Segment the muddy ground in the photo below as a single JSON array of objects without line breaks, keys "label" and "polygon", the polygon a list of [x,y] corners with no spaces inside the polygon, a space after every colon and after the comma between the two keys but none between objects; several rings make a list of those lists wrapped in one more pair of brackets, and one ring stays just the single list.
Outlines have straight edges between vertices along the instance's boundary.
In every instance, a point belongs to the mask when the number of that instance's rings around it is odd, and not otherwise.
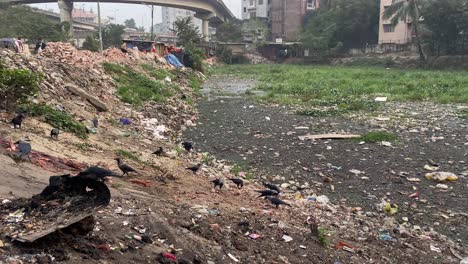
[{"label": "muddy ground", "polygon": [[[230,76],[217,76],[206,83],[203,90],[205,98],[199,104],[200,117],[198,125],[186,131],[185,138],[197,142],[197,148],[210,153],[217,157],[253,169],[255,178],[272,181],[283,186],[289,185],[288,191],[293,192],[298,189],[317,195],[326,194],[332,203],[346,202],[351,206],[363,207],[365,211],[374,212],[378,203],[385,199],[398,205],[397,222],[407,222],[413,228],[434,229],[464,244],[468,242],[467,212],[468,138],[468,120],[457,117],[460,105],[437,105],[430,103],[407,103],[385,102],[377,112],[318,118],[296,115],[294,109],[285,106],[259,104],[246,94],[253,94],[259,91],[245,92],[255,87],[255,80],[240,80]],[[301,141],[298,136],[309,134],[341,133],[348,134],[365,134],[369,131],[383,131],[393,132],[399,138],[388,147],[378,143],[362,143],[358,140],[335,140]],[[436,182],[425,179],[424,175],[429,172],[423,168],[431,160],[439,165],[439,171],[453,172],[460,177],[458,181],[447,183],[448,189],[438,188]],[[421,182],[411,182],[406,178],[419,178]],[[421,195],[417,199],[408,196],[417,192]]]}]

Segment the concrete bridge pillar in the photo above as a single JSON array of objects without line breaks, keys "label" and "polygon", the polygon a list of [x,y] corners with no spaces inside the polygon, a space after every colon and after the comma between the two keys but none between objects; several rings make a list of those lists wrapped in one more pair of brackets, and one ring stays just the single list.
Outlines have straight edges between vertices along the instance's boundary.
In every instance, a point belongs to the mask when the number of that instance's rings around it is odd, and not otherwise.
[{"label": "concrete bridge pillar", "polygon": [[202,30],[203,38],[207,43],[209,40],[209,20],[205,19],[203,19],[202,22]]},{"label": "concrete bridge pillar", "polygon": [[63,24],[63,22],[68,22],[70,26],[70,30],[69,33],[70,37],[73,37],[73,21],[72,17],[73,5],[73,1],[69,0],[58,0],[58,4],[60,11],[60,20]]}]

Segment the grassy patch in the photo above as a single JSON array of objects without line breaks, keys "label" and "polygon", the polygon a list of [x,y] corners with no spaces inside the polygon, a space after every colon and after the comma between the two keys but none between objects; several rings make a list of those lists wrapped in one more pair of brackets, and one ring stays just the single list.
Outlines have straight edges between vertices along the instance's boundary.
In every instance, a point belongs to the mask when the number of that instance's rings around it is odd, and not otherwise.
[{"label": "grassy patch", "polygon": [[324,227],[318,227],[318,239],[321,244],[325,247],[328,247],[330,245],[330,241],[328,237],[328,229]]},{"label": "grassy patch", "polygon": [[20,107],[21,111],[28,113],[28,115],[36,117],[44,117],[45,121],[54,127],[59,129],[63,131],[72,133],[78,137],[84,139],[88,138],[87,130],[85,125],[77,121],[72,117],[66,113],[56,110],[51,107],[44,104],[27,104]]},{"label": "grassy patch", "polygon": [[128,151],[120,149],[118,149],[113,152],[117,155],[117,156],[129,159],[134,161],[141,162],[140,158],[134,154]]},{"label": "grassy patch", "polygon": [[390,101],[430,101],[440,103],[468,103],[468,75],[463,71],[408,70],[394,69],[388,69],[376,67],[314,66],[293,65],[226,65],[215,69],[215,74],[232,74],[248,78],[257,78],[259,82],[256,88],[270,92],[264,99],[269,101],[283,104],[308,105],[313,105],[317,102],[342,100],[354,103],[347,106],[348,110],[359,109],[368,109],[365,102],[373,101],[376,96],[387,96]]},{"label": "grassy patch", "polygon": [[157,68],[152,65],[148,64],[141,64],[142,69],[150,76],[158,80],[163,80],[167,77],[171,78],[172,81],[175,77],[176,76],[169,71],[165,69],[161,68]]},{"label": "grassy patch", "polygon": [[375,143],[383,141],[393,141],[397,139],[397,136],[394,134],[388,132],[380,131],[376,131],[374,132],[370,132],[366,134],[357,139],[363,141],[370,143]]},{"label": "grassy patch", "polygon": [[211,163],[215,158],[215,157],[208,153],[203,153],[202,155],[202,159],[203,163],[207,164],[211,164]]},{"label": "grassy patch", "polygon": [[75,143],[71,144],[73,145],[78,149],[82,151],[86,151],[90,150],[93,146],[90,144],[86,142],[82,143]]},{"label": "grassy patch", "polygon": [[193,90],[198,92],[199,91],[201,90],[201,85],[202,83],[199,77],[194,74],[191,74],[189,77],[189,82],[190,88],[191,86]]},{"label": "grassy patch", "polygon": [[172,89],[177,88],[172,85],[168,85],[161,81],[156,81],[151,79],[144,74],[136,71],[127,66],[123,66],[109,63],[104,63],[103,66],[106,72],[112,74],[112,75],[118,84],[118,94],[123,102],[124,102],[136,105],[141,105],[147,101],[163,101],[172,95]]}]

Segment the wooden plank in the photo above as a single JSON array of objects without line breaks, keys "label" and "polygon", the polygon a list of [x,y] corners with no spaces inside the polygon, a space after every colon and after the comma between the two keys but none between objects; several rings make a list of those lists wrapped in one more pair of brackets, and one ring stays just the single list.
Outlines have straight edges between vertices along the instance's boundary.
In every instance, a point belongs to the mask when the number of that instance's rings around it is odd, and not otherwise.
[{"label": "wooden plank", "polygon": [[84,219],[89,216],[93,215],[93,211],[89,212],[85,212],[70,218],[68,221],[60,223],[52,222],[50,227],[44,227],[47,229],[42,229],[42,230],[26,234],[21,234],[16,238],[15,239],[21,242],[33,242],[36,240],[59,230],[67,227]]},{"label": "wooden plank", "polygon": [[300,136],[299,135],[299,139],[303,141],[306,140],[311,140],[330,139],[344,139],[359,138],[360,136],[361,135],[345,134],[320,134],[316,135],[306,134],[308,135]]}]

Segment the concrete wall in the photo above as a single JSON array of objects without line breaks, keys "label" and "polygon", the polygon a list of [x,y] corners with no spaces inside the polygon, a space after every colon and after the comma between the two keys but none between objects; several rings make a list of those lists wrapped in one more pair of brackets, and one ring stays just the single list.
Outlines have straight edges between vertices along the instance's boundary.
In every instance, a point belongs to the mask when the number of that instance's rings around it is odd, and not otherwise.
[{"label": "concrete wall", "polygon": [[241,0],[242,2],[242,19],[245,20],[250,19],[256,17],[263,18],[267,18],[269,17],[270,5],[268,2],[272,0]]},{"label": "concrete wall", "polygon": [[405,44],[411,42],[412,38],[412,34],[411,23],[406,23],[410,21],[401,21],[396,25],[394,27],[394,32],[385,32],[384,27],[389,24],[389,28],[392,21],[383,19],[383,13],[386,6],[390,6],[392,4],[392,0],[380,0],[380,13],[379,34],[379,44],[392,43],[401,44]]}]

